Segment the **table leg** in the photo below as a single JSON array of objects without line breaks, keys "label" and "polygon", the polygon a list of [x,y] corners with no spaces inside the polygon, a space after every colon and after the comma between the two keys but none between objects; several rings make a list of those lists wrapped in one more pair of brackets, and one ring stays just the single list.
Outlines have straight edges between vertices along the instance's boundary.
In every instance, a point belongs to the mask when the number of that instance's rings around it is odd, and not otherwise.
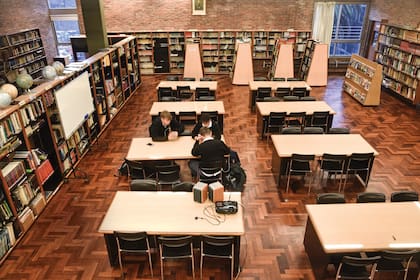
[{"label": "table leg", "polygon": [[118,265],[118,258],[117,245],[116,240],[113,234],[104,234],[104,237],[107,250],[108,254],[109,261],[111,266],[113,267],[117,267]]}]

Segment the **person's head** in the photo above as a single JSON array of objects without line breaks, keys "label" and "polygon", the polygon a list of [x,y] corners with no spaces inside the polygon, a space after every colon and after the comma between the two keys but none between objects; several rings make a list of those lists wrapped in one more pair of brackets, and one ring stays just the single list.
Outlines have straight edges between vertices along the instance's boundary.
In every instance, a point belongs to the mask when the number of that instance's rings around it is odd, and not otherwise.
[{"label": "person's head", "polygon": [[160,113],[160,118],[163,126],[165,126],[165,127],[169,125],[172,119],[172,116],[170,112],[169,114],[169,112],[165,110]]},{"label": "person's head", "polygon": [[203,127],[200,128],[199,133],[199,134],[205,138],[206,137],[210,137],[212,136],[212,132],[211,129],[208,128],[203,126]]},{"label": "person's head", "polygon": [[204,114],[201,115],[201,122],[203,127],[209,127],[211,122],[211,119],[209,114],[204,113]]}]

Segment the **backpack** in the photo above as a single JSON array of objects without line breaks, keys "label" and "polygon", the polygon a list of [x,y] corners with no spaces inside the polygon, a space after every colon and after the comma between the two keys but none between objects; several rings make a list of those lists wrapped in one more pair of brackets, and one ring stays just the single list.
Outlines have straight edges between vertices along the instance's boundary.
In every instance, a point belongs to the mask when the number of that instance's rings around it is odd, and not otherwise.
[{"label": "backpack", "polygon": [[230,168],[227,173],[224,174],[223,179],[223,183],[229,190],[242,192],[244,188],[244,184],[246,183],[246,175],[245,171],[241,166],[239,158],[237,152],[233,151],[231,151],[230,156]]}]

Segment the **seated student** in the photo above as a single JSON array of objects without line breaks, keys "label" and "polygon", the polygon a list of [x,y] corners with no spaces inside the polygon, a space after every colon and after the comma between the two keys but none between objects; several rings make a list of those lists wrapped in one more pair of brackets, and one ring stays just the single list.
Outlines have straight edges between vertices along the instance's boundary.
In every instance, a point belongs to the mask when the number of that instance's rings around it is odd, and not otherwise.
[{"label": "seated student", "polygon": [[160,117],[154,120],[149,128],[150,136],[155,141],[163,141],[176,139],[178,137],[178,133],[182,132],[180,124],[172,118],[172,114],[165,110],[165,111],[160,112]]},{"label": "seated student", "polygon": [[225,155],[230,154],[230,149],[223,141],[213,138],[211,129],[207,127],[201,127],[199,131],[199,135],[197,136],[197,140],[194,145],[192,149],[192,155],[196,156],[201,158],[197,160],[190,160],[189,165],[191,172],[192,177],[197,177],[199,166],[199,161],[204,162],[225,161]]},{"label": "seated student", "polygon": [[202,127],[206,127],[211,129],[213,138],[219,140],[221,139],[221,131],[219,126],[217,122],[212,121],[212,120],[209,114],[205,113],[201,115],[200,122],[197,123],[193,129],[192,133],[192,137],[196,140],[199,133],[200,128]]}]

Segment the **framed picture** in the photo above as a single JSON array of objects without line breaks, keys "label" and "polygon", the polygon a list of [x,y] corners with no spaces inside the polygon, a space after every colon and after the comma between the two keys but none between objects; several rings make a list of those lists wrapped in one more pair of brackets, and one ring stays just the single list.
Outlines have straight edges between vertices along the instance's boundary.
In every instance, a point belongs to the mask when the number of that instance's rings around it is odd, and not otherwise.
[{"label": "framed picture", "polygon": [[206,0],[192,0],[192,15],[206,15]]}]

